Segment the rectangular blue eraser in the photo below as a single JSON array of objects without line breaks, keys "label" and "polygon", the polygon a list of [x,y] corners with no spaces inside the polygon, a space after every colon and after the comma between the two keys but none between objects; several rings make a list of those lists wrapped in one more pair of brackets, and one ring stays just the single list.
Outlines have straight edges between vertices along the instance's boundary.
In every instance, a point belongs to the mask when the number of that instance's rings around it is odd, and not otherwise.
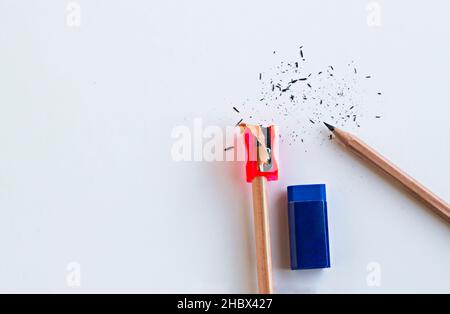
[{"label": "rectangular blue eraser", "polygon": [[288,213],[291,263],[291,269],[305,269],[326,268],[330,268],[330,260],[327,211],[326,188],[324,184],[316,184],[314,185],[304,185],[288,186]]}]

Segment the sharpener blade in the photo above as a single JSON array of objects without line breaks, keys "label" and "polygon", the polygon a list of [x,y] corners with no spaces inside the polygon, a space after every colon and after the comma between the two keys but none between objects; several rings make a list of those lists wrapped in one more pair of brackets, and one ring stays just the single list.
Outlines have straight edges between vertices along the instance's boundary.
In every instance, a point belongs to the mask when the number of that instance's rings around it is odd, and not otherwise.
[{"label": "sharpener blade", "polygon": [[[273,166],[272,160],[272,139],[271,141],[272,136],[271,131],[272,133],[272,128],[270,127],[265,127],[261,125],[261,130],[264,135],[265,139],[265,145],[269,158],[266,163],[260,163],[259,166],[259,170],[263,172],[269,171],[271,170]],[[259,149],[261,145],[258,141],[257,144],[258,148],[257,152],[258,156],[258,161],[259,159]]]}]

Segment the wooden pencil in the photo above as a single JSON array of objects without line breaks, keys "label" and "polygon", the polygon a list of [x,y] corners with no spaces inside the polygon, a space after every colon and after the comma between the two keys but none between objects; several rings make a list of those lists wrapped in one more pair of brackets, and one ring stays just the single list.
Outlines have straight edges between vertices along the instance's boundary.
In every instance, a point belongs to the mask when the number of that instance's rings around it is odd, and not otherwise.
[{"label": "wooden pencil", "polygon": [[256,247],[257,269],[259,293],[264,294],[273,294],[272,270],[270,236],[269,219],[266,192],[266,185],[267,179],[261,175],[253,179],[252,184],[253,203],[254,211],[254,219],[255,233]]},{"label": "wooden pencil", "polygon": [[324,123],[327,127],[341,143],[359,156],[368,161],[389,175],[424,203],[437,214],[445,220],[445,221],[450,222],[450,205],[434,194],[424,186],[403,171],[357,137],[351,134],[326,123]]}]

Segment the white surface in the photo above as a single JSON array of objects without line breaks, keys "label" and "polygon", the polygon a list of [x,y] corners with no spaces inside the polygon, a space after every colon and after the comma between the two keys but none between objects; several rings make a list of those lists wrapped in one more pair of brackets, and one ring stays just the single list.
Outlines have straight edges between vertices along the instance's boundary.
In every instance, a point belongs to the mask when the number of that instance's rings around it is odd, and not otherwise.
[{"label": "white surface", "polygon": [[[449,1],[381,1],[381,27],[368,27],[366,1],[160,1],[81,0],[81,26],[75,29],[66,25],[66,1],[0,0],[0,292],[256,292],[256,282],[250,188],[244,181],[240,163],[173,162],[170,153],[172,128],[183,123],[191,128],[195,116],[222,127],[237,120],[230,106],[257,93],[257,73],[273,65],[271,51],[276,50],[278,55],[290,55],[303,43],[311,61],[319,65],[345,65],[352,60],[374,77],[372,83],[383,92],[382,101],[375,102],[383,119],[368,119],[356,133],[444,199],[450,200],[449,178],[450,98],[448,90],[450,43]],[[403,191],[328,140],[319,145],[311,140],[306,153],[303,145],[281,145],[282,172],[280,181],[269,185],[275,284],[278,292],[376,292],[450,292],[450,228]],[[283,198],[287,184],[327,183],[328,193],[332,269],[325,271],[293,272],[289,271],[286,208]],[[81,287],[68,287],[66,266],[73,261],[81,266]],[[381,266],[381,286],[367,286],[367,265],[373,261]],[[318,137],[320,126],[311,129]]]}]

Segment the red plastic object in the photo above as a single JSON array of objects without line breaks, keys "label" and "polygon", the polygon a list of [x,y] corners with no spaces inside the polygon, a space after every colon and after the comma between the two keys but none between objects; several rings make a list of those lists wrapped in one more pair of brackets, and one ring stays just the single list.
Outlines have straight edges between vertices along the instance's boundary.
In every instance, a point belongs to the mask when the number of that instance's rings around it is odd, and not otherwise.
[{"label": "red plastic object", "polygon": [[245,140],[246,156],[246,178],[247,182],[251,183],[255,177],[262,176],[266,177],[268,181],[274,181],[278,180],[278,164],[276,159],[277,155],[276,149],[278,142],[277,143],[278,138],[275,126],[269,126],[271,138],[270,140],[271,146],[271,152],[270,154],[271,158],[269,166],[265,166],[269,169],[262,169],[262,165],[257,160],[257,140],[255,136],[246,128],[244,135]]}]

